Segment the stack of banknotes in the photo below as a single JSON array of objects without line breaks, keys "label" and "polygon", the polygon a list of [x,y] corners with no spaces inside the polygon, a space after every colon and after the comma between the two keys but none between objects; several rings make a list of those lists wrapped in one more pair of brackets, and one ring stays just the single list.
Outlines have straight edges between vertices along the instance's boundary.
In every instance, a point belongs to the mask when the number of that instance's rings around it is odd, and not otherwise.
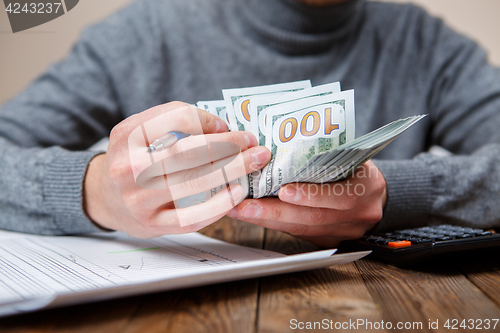
[{"label": "stack of banknotes", "polygon": [[[255,135],[260,145],[267,147],[273,153],[270,163],[261,170],[233,181],[238,183],[248,190],[247,197],[258,198],[275,195],[284,184],[295,182],[322,183],[339,181],[347,177],[360,166],[375,155],[400,134],[426,115],[419,115],[397,120],[359,138],[354,138],[355,126],[354,90],[341,91],[341,87],[339,82],[312,87],[310,80],[271,85],[222,90],[224,100],[210,101],[199,101],[196,106],[221,118],[227,123],[230,131],[250,131]],[[226,186],[225,184],[206,193],[208,199]]]}]

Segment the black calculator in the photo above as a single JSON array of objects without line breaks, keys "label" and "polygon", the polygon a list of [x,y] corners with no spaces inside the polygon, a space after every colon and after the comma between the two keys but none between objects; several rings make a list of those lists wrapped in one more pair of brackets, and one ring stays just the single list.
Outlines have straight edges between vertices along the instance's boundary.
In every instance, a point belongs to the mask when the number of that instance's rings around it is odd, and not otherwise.
[{"label": "black calculator", "polygon": [[349,251],[372,250],[372,252],[367,258],[373,259],[383,262],[400,266],[405,266],[412,265],[443,254],[453,253],[459,251],[481,249],[500,246],[500,234],[492,230],[485,230],[451,225],[430,226],[412,229],[397,230],[393,232],[383,233],[366,234],[363,238],[354,241],[342,242],[341,251]]}]

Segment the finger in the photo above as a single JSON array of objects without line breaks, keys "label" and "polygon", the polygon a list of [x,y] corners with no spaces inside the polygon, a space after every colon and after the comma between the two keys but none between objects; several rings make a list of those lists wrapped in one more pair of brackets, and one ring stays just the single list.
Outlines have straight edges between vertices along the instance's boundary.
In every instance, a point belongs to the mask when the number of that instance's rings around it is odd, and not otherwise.
[{"label": "finger", "polygon": [[253,219],[245,218],[237,214],[237,209],[236,207],[227,214],[227,215],[233,218],[239,219],[243,221],[274,230],[278,230],[295,236],[308,237],[332,237],[339,240],[356,239],[362,237],[364,233],[373,227],[362,222],[356,222],[348,221],[332,224],[314,225],[310,225],[299,223],[294,223],[265,219]]},{"label": "finger", "polygon": [[300,206],[283,202],[276,198],[264,198],[262,199],[248,199],[238,206],[237,212],[239,217],[247,219],[258,219],[283,222],[288,223],[296,223],[308,226],[317,225],[323,225],[339,223],[352,216],[351,212],[336,211],[331,209]]},{"label": "finger", "polygon": [[[205,111],[184,103],[178,103],[176,108],[169,107],[167,111],[160,114],[142,123],[148,141],[151,142],[161,137],[167,133],[175,131],[179,131],[187,134],[196,135],[215,133],[220,133],[226,131],[227,127],[221,119]],[[163,108],[163,106],[159,106],[159,108]]]},{"label": "finger", "polygon": [[198,114],[202,128],[203,133],[206,134],[220,133],[227,132],[228,128],[226,124],[223,120],[216,116],[204,110],[197,108],[196,110]]},{"label": "finger", "polygon": [[[135,117],[127,122],[135,125],[135,129],[129,130],[130,125],[125,125],[121,124],[113,129],[110,141],[117,142],[121,142],[118,149],[128,154],[134,175],[134,179],[146,168],[167,155],[157,154],[147,154],[147,147],[155,140],[160,138],[170,132],[176,131],[194,135],[208,133],[225,132],[227,128],[223,121],[207,112],[183,103],[169,103],[168,105],[158,106],[157,108],[164,112],[144,122],[144,118],[150,118],[150,113],[157,114],[157,110],[148,110],[144,112],[147,116],[142,115]],[[198,145],[206,145],[206,140],[204,136],[200,136]],[[175,104],[178,108],[173,108],[171,104]],[[125,132],[128,137],[122,138]]]},{"label": "finger", "polygon": [[[217,221],[226,214],[222,213],[215,216],[187,226],[181,227],[173,227],[161,225],[162,226],[153,226],[147,230],[147,238],[158,237],[158,236],[174,234],[182,234],[194,232],[198,231],[213,223]],[[173,211],[172,214],[176,214]]]},{"label": "finger", "polygon": [[301,183],[287,184],[280,189],[279,198],[283,201],[290,203],[311,207],[329,208],[339,210],[349,210],[354,208],[359,204],[360,200],[367,200],[374,195],[381,194],[385,187],[385,181],[378,169],[371,161],[367,161],[364,165],[357,169],[355,173],[343,181],[332,183],[321,184]]},{"label": "finger", "polygon": [[153,225],[157,226],[174,227],[179,227],[183,228],[204,221],[215,221],[221,214],[225,214],[244,199],[245,192],[241,185],[235,184],[231,184],[229,188],[224,189],[205,202],[192,206],[184,208],[168,209],[160,211],[154,218]]},{"label": "finger", "polygon": [[237,210],[239,217],[249,219],[262,219],[290,223],[295,223],[309,226],[316,225],[327,225],[348,222],[356,222],[360,221],[367,224],[376,224],[382,217],[380,205],[373,204],[371,201],[363,202],[357,209],[344,211],[324,208],[308,207],[286,203],[276,198],[265,198],[261,199],[248,199],[238,205]]},{"label": "finger", "polygon": [[[186,103],[175,101],[153,107],[136,115],[132,118],[136,125],[144,124],[147,130],[151,130],[151,135],[165,135],[165,130],[172,131],[183,131],[184,133],[195,134],[221,133],[227,131],[227,126],[220,118],[194,106]],[[165,128],[165,126],[171,127],[173,128]],[[155,132],[158,128],[159,132]]]},{"label": "finger", "polygon": [[[141,177],[148,178],[176,172],[193,168],[223,159],[231,156],[236,155],[240,152],[257,145],[257,141],[255,137],[251,132],[231,132],[219,134],[214,134],[198,136],[192,136],[179,141],[172,147],[163,151],[151,154],[141,149],[136,153],[138,159],[135,172],[139,171],[141,167],[145,167],[142,172]],[[156,162],[163,160],[165,165],[165,169],[160,165],[151,164],[150,159]]]},{"label": "finger", "polygon": [[297,205],[303,206],[341,210],[349,210],[355,207],[360,197],[366,193],[366,189],[363,184],[355,183],[349,179],[341,182],[323,184],[305,183],[300,183],[288,184],[282,187],[279,192],[279,196],[280,200]]},{"label": "finger", "polygon": [[113,137],[125,139],[134,131],[138,131],[140,135],[139,138],[143,137],[141,125],[143,125],[146,131],[148,141],[153,140],[166,134],[171,131],[184,131],[184,133],[194,134],[221,133],[227,131],[227,125],[220,118],[186,103],[175,101],[153,107],[149,109],[131,116],[125,119],[112,129],[111,136]]},{"label": "finger", "polygon": [[165,189],[166,185],[171,192],[173,200],[203,192],[227,183],[238,178],[260,169],[269,162],[271,155],[269,150],[264,147],[254,147],[234,156],[229,157],[218,161],[195,168],[181,171],[148,179],[143,183],[142,174],[138,177],[137,184],[143,188],[154,189]]},{"label": "finger", "polygon": [[[163,184],[163,189],[144,189],[140,188],[131,190],[126,193],[122,193],[122,199],[133,216],[141,220],[149,216],[154,215],[159,209],[174,208],[171,190],[164,185]],[[165,180],[163,180],[164,184]]]}]

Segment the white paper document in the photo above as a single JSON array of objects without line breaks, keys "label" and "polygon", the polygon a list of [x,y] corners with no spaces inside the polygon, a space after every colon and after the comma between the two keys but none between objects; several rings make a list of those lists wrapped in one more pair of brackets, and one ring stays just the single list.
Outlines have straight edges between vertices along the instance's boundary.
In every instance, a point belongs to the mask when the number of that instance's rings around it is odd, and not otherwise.
[{"label": "white paper document", "polygon": [[39,236],[0,231],[0,316],[4,316],[60,306],[108,299],[120,297],[270,275],[314,269],[350,262],[366,256],[370,251],[334,255],[335,249],[288,256],[274,252],[235,245],[210,238],[197,233],[164,236],[148,240],[136,239],[124,233],[98,233],[81,236]]}]

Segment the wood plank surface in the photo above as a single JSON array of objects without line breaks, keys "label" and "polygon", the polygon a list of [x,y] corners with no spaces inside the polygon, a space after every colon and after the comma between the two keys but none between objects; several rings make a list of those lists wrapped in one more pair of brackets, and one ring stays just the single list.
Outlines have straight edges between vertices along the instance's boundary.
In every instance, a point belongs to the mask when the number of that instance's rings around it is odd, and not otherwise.
[{"label": "wood plank surface", "polygon": [[500,307],[500,248],[489,250],[487,250],[465,254],[454,262],[454,266],[462,273],[494,302]]},{"label": "wood plank surface", "polygon": [[213,238],[239,245],[262,249],[264,246],[264,228],[224,216],[222,219],[211,225],[201,230],[200,233]]},{"label": "wood plank surface", "polygon": [[[317,321],[316,331],[320,329],[320,324],[325,328],[335,328],[335,324],[344,326],[341,332],[360,331],[349,326],[351,322],[361,318],[374,322],[383,320],[377,303],[373,301],[367,288],[354,263],[350,263],[329,268],[305,272],[268,277],[261,279],[261,289],[259,299],[258,332],[275,332],[306,331],[298,329],[300,321],[306,329],[309,321],[312,329]],[[271,230],[266,230],[265,249],[290,254],[318,250],[315,246],[286,234]],[[381,333],[386,330],[377,330]]]},{"label": "wood plank surface", "polygon": [[[450,330],[443,327],[447,319],[500,319],[500,248],[480,254],[473,253],[421,266],[414,270],[399,268],[364,259],[353,263],[317,270],[213,285],[74,306],[0,319],[0,333],[55,332],[118,332],[122,333],[145,332],[277,332],[304,331],[299,329],[292,330],[293,324],[318,322],[330,325],[355,322],[359,319],[375,324],[384,322],[385,326],[379,329],[360,326],[353,329],[351,325],[337,331],[378,332],[397,331],[420,332],[459,332],[472,330]],[[266,249],[287,254],[292,254],[318,250],[315,246],[280,232],[268,230],[226,217],[201,231],[206,235],[222,240],[246,246]],[[396,330],[395,326],[399,323],[422,323],[418,330],[407,329]],[[429,321],[439,321],[438,329],[428,329]],[[388,321],[393,326],[392,330],[387,327]],[[495,330],[483,331],[500,331],[500,324]]]},{"label": "wood plank surface", "polygon": [[[500,310],[497,305],[462,274],[450,262],[436,262],[424,267],[419,267],[419,271],[399,268],[369,260],[359,260],[356,264],[368,288],[376,302],[380,304],[384,320],[390,322],[395,326],[399,322],[406,324],[407,322],[423,324],[418,332],[449,332],[450,330],[444,327],[446,321],[456,319],[460,322],[464,319],[485,319],[500,318]],[[438,330],[429,329],[429,321],[434,322],[438,319]],[[459,327],[454,332],[466,331]]]},{"label": "wood plank surface", "polygon": [[52,332],[121,332],[127,324],[129,320],[141,302],[146,296],[138,296],[123,299],[92,303],[48,310],[0,319],[0,332],[5,333],[22,333],[35,332],[39,333]]}]

